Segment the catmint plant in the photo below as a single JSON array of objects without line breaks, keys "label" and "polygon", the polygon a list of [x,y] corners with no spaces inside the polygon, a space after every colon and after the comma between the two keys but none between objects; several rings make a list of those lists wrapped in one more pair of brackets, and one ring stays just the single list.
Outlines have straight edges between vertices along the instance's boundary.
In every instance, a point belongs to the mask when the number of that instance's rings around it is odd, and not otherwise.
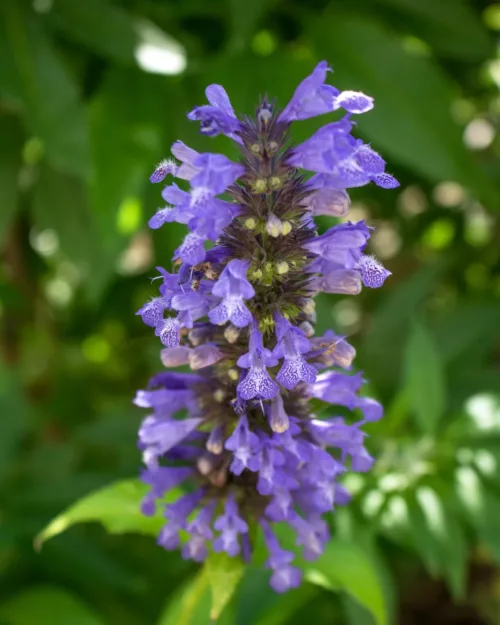
[{"label": "catmint plant", "polygon": [[[167,205],[150,218],[151,229],[176,221],[187,226],[188,234],[175,252],[172,272],[159,268],[159,294],[137,312],[163,343],[161,359],[166,368],[189,365],[192,373],[166,371],[151,378],[148,388],[137,393],[135,403],[149,411],[138,432],[144,463],[142,480],[151,487],[141,507],[150,516],[169,490],[182,484],[183,496],[163,507],[165,523],[157,542],[168,550],[181,549],[183,557],[202,562],[211,550],[250,560],[255,530],[259,526],[268,551],[267,567],[272,570],[271,585],[278,593],[300,585],[301,573],[293,564],[294,554],[284,549],[275,531],[277,522],[291,526],[304,558],[313,560],[321,554],[330,536],[323,515],[350,500],[340,480],[347,471],[369,471],[374,460],[365,449],[362,426],[383,416],[380,403],[360,394],[363,376],[351,370],[356,350],[331,330],[316,337],[314,297],[320,292],[355,295],[364,287],[379,288],[390,273],[372,256],[365,253],[372,229],[363,222],[342,221],[318,236],[314,216],[346,217],[350,205],[346,189],[372,183],[389,190],[399,185],[385,170],[385,160],[353,134],[353,116],[372,110],[373,99],[357,91],[340,91],[325,83],[329,67],[322,61],[297,89],[282,111],[264,97],[253,118],[238,119],[223,86],[211,85],[205,90],[209,104],[196,107],[187,116],[201,124],[201,132],[209,137],[223,134],[236,144],[241,155],[237,163],[220,154],[199,153],[178,141],[172,145],[173,158],[159,163],[150,180],[156,184],[171,176],[189,183],[168,182],[161,194]],[[292,123],[338,110],[344,115],[328,123],[299,145],[291,143]],[[322,402],[351,412],[351,416],[317,417],[312,408]]]}]

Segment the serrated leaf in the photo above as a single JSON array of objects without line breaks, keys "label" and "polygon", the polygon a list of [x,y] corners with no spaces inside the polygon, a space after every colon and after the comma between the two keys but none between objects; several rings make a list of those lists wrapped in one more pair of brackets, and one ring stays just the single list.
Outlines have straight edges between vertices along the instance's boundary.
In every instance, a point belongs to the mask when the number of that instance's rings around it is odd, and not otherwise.
[{"label": "serrated leaf", "polygon": [[67,591],[54,586],[37,586],[24,591],[2,602],[0,609],[0,621],[13,625],[73,625],[103,625],[104,621],[78,598]]},{"label": "serrated leaf", "polygon": [[22,97],[25,125],[31,133],[41,139],[47,159],[57,169],[79,176],[86,176],[90,171],[90,159],[87,127],[83,109],[75,82],[59,58],[39,21],[16,0],[6,0],[1,5],[1,15],[6,24],[9,55],[13,58],[20,93]]},{"label": "serrated leaf", "polygon": [[[77,502],[50,522],[36,537],[35,544],[38,548],[47,540],[63,532],[74,524],[86,522],[99,522],[111,533],[123,533],[134,532],[156,536],[166,521],[159,510],[153,517],[147,517],[142,514],[140,507],[142,499],[150,488],[137,480],[132,479],[118,482],[90,494]],[[178,489],[174,489],[167,494],[167,501],[174,501],[179,495]]]},{"label": "serrated leaf", "polygon": [[496,205],[499,192],[493,181],[487,178],[479,164],[463,143],[461,130],[451,117],[450,108],[456,91],[450,80],[431,58],[413,55],[404,49],[400,36],[376,19],[336,10],[334,15],[323,16],[310,24],[311,39],[320,55],[335,64],[334,82],[338,88],[362,91],[374,97],[376,105],[374,110],[356,118],[357,127],[381,150],[387,162],[398,161],[433,181],[455,180],[472,189],[481,198]]},{"label": "serrated leaf", "polygon": [[305,565],[305,578],[310,582],[324,587],[331,590],[342,590],[346,592],[371,613],[378,625],[385,625],[387,621],[387,613],[381,580],[374,564],[362,549],[355,544],[334,539],[329,542],[324,553],[316,562]]},{"label": "serrated leaf", "polygon": [[416,323],[411,331],[406,348],[405,367],[405,385],[408,390],[411,409],[421,430],[426,433],[431,433],[435,431],[439,420],[443,414],[446,402],[446,392],[443,366],[438,352],[430,334],[423,325]]},{"label": "serrated leaf", "polygon": [[233,558],[223,552],[221,553],[210,553],[205,563],[206,574],[209,580],[212,596],[212,603],[210,613],[211,619],[217,620],[236,590],[244,572],[244,563],[239,557]]}]

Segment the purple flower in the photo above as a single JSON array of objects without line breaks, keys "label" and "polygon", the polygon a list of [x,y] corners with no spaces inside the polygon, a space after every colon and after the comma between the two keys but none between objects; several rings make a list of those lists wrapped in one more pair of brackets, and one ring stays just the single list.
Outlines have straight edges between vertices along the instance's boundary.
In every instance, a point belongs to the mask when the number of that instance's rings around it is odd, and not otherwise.
[{"label": "purple flower", "polygon": [[[164,345],[160,358],[166,367],[189,365],[196,374],[165,371],[153,376],[146,390],[138,391],[134,404],[149,411],[139,428],[139,446],[145,467],[141,478],[151,488],[142,503],[142,513],[152,515],[158,502],[164,509],[167,522],[157,540],[165,549],[181,549],[183,557],[201,563],[211,550],[250,561],[253,530],[261,525],[268,554],[266,566],[272,571],[270,585],[278,593],[300,585],[301,571],[292,565],[295,554],[280,547],[273,524],[286,523],[293,532],[306,560],[320,557],[330,536],[323,516],[351,500],[340,479],[348,471],[370,471],[374,461],[366,446],[365,424],[382,418],[382,406],[374,399],[361,395],[362,374],[352,372],[355,350],[332,330],[315,336],[316,313],[313,298],[319,291],[356,295],[363,285],[378,289],[390,274],[374,257],[365,255],[371,229],[364,221],[339,223],[318,237],[314,216],[322,215],[345,218],[351,204],[346,190],[372,182],[386,189],[398,186],[379,154],[354,135],[352,116],[372,109],[373,99],[359,92],[342,91],[325,83],[330,68],[322,61],[297,89],[281,113],[267,97],[262,100],[253,119],[238,120],[222,86],[212,84],[206,91],[209,104],[195,108],[187,117],[201,122],[201,132],[211,137],[222,133],[240,144],[241,162],[234,162],[221,154],[199,153],[177,140],[170,149],[177,161],[162,161],[150,179],[156,183],[171,175],[188,182],[181,188],[172,182],[161,191],[166,204],[148,222],[152,229],[175,221],[187,227],[186,237],[175,252],[172,273],[159,267],[159,292],[137,312]],[[341,109],[347,113],[339,121],[329,121],[300,145],[289,144],[291,123]],[[331,405],[332,416],[317,418],[312,408],[318,401]],[[345,417],[335,416],[337,406],[352,413]],[[174,488],[184,491],[172,502]],[[170,502],[166,507],[163,498],[170,491]]]},{"label": "purple flower", "polygon": [[178,140],[172,145],[171,150],[175,157],[183,163],[178,168],[176,174],[175,172],[176,177],[186,180],[191,180],[192,177],[198,173],[198,169],[194,165],[195,160],[199,155],[199,153],[185,145],[183,142]]},{"label": "purple flower", "polygon": [[221,303],[209,312],[209,317],[212,323],[221,325],[229,321],[236,327],[241,328],[246,326],[251,323],[252,317],[250,312],[243,301],[250,299],[255,296],[255,291],[246,276],[249,266],[249,262],[235,259],[227,264],[216,283],[212,289],[212,294],[222,299]]},{"label": "purple flower", "polygon": [[277,539],[266,521],[261,521],[261,527],[263,528],[266,545],[269,553],[269,557],[266,563],[267,567],[273,570],[270,584],[275,591],[281,593],[291,588],[299,587],[301,580],[301,571],[295,567],[289,566],[295,557],[293,553],[286,551],[281,548]]},{"label": "purple flower", "polygon": [[160,162],[156,167],[153,173],[150,177],[150,181],[153,183],[157,183],[163,181],[168,174],[178,175],[178,166],[173,160],[165,159]]},{"label": "purple flower", "polygon": [[326,62],[322,61],[318,64],[311,75],[302,81],[296,90],[291,100],[279,116],[278,121],[289,122],[305,119],[333,111],[341,107],[350,113],[363,113],[373,109],[373,98],[358,92],[350,91],[340,92],[334,87],[324,84],[327,76],[327,72],[331,71]]},{"label": "purple flower", "polygon": [[266,367],[274,366],[278,363],[278,359],[272,355],[271,351],[263,346],[263,338],[256,323],[252,322],[250,333],[249,346],[249,351],[238,359],[237,363],[239,367],[249,370],[245,377],[238,385],[237,390],[240,397],[245,400],[249,400],[254,398],[271,399],[279,392],[279,387],[267,371]]},{"label": "purple flower", "polygon": [[335,226],[330,229],[324,234],[315,238],[309,243],[305,245],[307,249],[337,268],[351,269],[356,266],[362,255],[362,250],[365,246],[370,236],[370,231],[363,220],[355,224],[349,222]]},{"label": "purple flower", "polygon": [[311,383],[315,381],[317,372],[315,368],[307,362],[303,355],[309,351],[311,346],[310,342],[305,336],[304,332],[299,328],[293,326],[285,319],[281,316],[276,315],[276,334],[278,342],[272,353],[273,356],[279,359],[284,358],[284,362],[277,376],[277,381],[283,386],[288,389],[292,389],[301,381],[307,382]]},{"label": "purple flower", "polygon": [[228,555],[233,556],[237,555],[240,551],[240,546],[238,538],[240,534],[246,534],[248,531],[248,524],[239,515],[238,507],[234,499],[231,495],[226,501],[224,514],[215,520],[214,527],[221,534],[213,541],[213,548],[215,552],[225,551]]},{"label": "purple flower", "polygon": [[201,121],[201,132],[212,137],[220,134],[224,134],[241,143],[241,141],[236,133],[240,132],[241,124],[236,117],[228,96],[223,87],[219,85],[214,84],[207,87],[205,93],[210,105],[206,105],[195,107],[188,115],[189,120]]},{"label": "purple flower", "polygon": [[392,274],[388,271],[372,256],[362,255],[359,260],[358,265],[364,285],[371,288],[378,288],[382,286],[386,278]]},{"label": "purple flower", "polygon": [[232,435],[225,441],[225,449],[233,452],[233,460],[229,468],[232,473],[239,476],[245,468],[255,472],[259,467],[259,459],[257,453],[259,441],[257,436],[249,430],[247,417],[244,415],[239,418],[238,423]]},{"label": "purple flower", "polygon": [[193,560],[197,562],[203,562],[208,555],[207,542],[213,538],[213,532],[210,527],[215,508],[215,502],[211,502],[199,511],[195,519],[189,522],[186,529],[191,538],[182,546],[182,554],[183,558]]}]

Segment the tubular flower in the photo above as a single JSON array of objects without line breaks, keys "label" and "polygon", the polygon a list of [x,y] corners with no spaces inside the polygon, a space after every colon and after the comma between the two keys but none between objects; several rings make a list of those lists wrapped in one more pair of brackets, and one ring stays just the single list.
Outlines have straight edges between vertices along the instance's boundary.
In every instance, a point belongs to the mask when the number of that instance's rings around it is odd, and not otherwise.
[{"label": "tubular flower", "polygon": [[[181,548],[183,557],[202,562],[210,550],[248,559],[253,549],[251,527],[259,526],[269,553],[266,565],[272,571],[271,586],[279,593],[300,584],[300,570],[292,564],[295,555],[281,546],[276,522],[289,524],[306,559],[318,558],[329,538],[328,526],[321,516],[350,500],[340,481],[347,471],[369,471],[374,461],[364,447],[363,423],[381,418],[383,409],[377,401],[360,395],[362,376],[351,372],[355,351],[344,339],[331,331],[315,336],[314,296],[319,292],[357,295],[362,287],[379,288],[391,273],[365,251],[372,229],[362,221],[355,223],[345,220],[318,236],[313,217],[321,214],[344,219],[351,204],[346,189],[371,183],[390,189],[399,184],[385,169],[385,162],[374,150],[352,135],[352,115],[370,111],[374,99],[358,92],[337,90],[325,82],[330,68],[322,61],[298,87],[289,103],[280,112],[264,98],[253,118],[238,119],[223,87],[212,84],[206,91],[209,104],[196,107],[187,117],[201,123],[201,133],[212,137],[221,133],[236,143],[241,155],[238,164],[219,154],[199,153],[178,141],[172,147],[173,159],[162,160],[150,178],[156,184],[171,175],[189,182],[190,190],[183,190],[170,180],[161,193],[167,204],[150,219],[152,229],[174,221],[186,225],[189,233],[174,254],[174,274],[159,268],[160,292],[137,312],[163,343],[161,359],[166,368],[189,364],[192,373],[163,372],[151,379],[148,389],[139,391],[134,402],[149,411],[138,432],[145,466],[141,478],[151,488],[142,505],[144,514],[154,514],[156,505],[162,505],[166,523],[157,541],[166,549]],[[326,124],[303,143],[290,147],[290,129],[293,122],[343,109],[343,118]],[[313,402],[340,406],[353,413],[348,417],[319,418],[312,413]],[[167,490],[185,486],[185,494],[169,505],[162,503]]]}]

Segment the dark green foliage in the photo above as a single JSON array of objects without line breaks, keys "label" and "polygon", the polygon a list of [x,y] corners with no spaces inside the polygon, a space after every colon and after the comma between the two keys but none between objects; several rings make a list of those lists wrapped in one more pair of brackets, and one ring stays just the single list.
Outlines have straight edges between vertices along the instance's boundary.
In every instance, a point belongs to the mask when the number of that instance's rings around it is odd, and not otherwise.
[{"label": "dark green foliage", "polygon": [[[350,625],[500,625],[500,364],[499,139],[488,135],[500,126],[499,65],[495,29],[500,29],[500,9],[486,0],[5,0],[0,6],[0,622],[12,625],[171,625],[209,624],[211,604],[222,625],[291,625],[306,623]],[[172,225],[152,234],[145,225],[157,208],[158,188],[150,188],[148,175],[178,137],[199,151],[220,151],[236,159],[236,153],[223,136],[209,142],[184,115],[204,100],[203,89],[211,82],[224,84],[238,113],[253,114],[261,94],[285,104],[297,84],[323,58],[335,68],[331,82],[340,88],[362,90],[375,97],[375,110],[361,117],[357,132],[383,154],[402,188],[389,193],[370,186],[352,190],[353,220],[367,218],[377,229],[371,248],[394,274],[380,291],[365,290],[357,299],[324,297],[318,301],[318,332],[331,326],[348,336],[359,352],[355,363],[369,381],[369,391],[386,405],[386,418],[370,426],[369,450],[378,458],[373,472],[347,480],[355,499],[331,519],[336,537],[319,563],[305,566],[308,583],[282,597],[271,593],[258,554],[231,598],[241,571],[224,574],[225,563],[213,558],[204,571],[157,547],[153,538],[162,520],[138,515],[140,458],[135,434],[142,415],[131,404],[132,396],[160,366],[157,341],[133,314],[156,289],[148,284],[158,264],[170,270],[172,253],[180,240],[182,228]],[[168,77],[144,72],[136,65],[135,50],[153,24],[156,37],[170,36],[185,49],[186,70]],[[299,142],[324,120],[295,123],[294,136]]]}]

